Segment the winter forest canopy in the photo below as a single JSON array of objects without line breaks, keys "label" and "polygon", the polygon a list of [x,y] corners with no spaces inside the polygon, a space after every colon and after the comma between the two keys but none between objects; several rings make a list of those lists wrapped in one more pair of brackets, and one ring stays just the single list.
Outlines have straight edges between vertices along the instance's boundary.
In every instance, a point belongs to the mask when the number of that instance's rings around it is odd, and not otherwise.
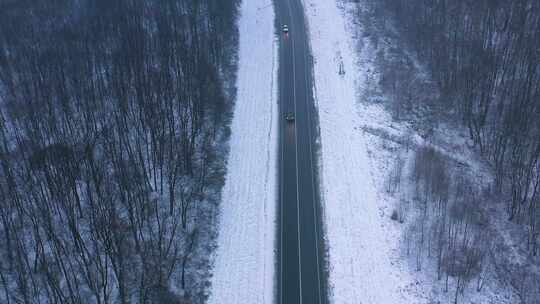
[{"label": "winter forest canopy", "polygon": [[536,0],[516,1],[500,1],[486,0],[478,1],[456,0],[418,1],[402,1],[387,0],[379,2],[379,6],[387,9],[393,13],[399,23],[403,25],[403,32],[415,50],[427,63],[441,91],[440,102],[445,111],[453,111],[468,129],[470,138],[492,165],[496,174],[496,186],[499,191],[511,193],[511,198],[507,210],[509,219],[528,225],[530,232],[528,241],[534,255],[539,254],[540,196],[540,3]]},{"label": "winter forest canopy", "polygon": [[208,279],[208,252],[212,251],[219,191],[223,181],[225,147],[232,104],[236,41],[236,19],[238,0],[60,0],[48,1],[2,0],[0,7],[0,303],[203,303]]},{"label": "winter forest canopy", "polygon": [[[499,279],[513,288],[521,303],[537,303],[540,296],[540,259],[540,10],[540,2],[536,0],[511,1],[485,0],[472,1],[464,0],[382,0],[372,2],[383,23],[398,24],[400,37],[425,66],[439,93],[436,99],[411,93],[411,80],[398,74],[399,66],[387,66],[393,73],[390,87],[410,99],[395,106],[399,114],[401,109],[429,107],[437,119],[448,117],[467,131],[468,141],[486,163],[495,180],[467,180],[459,171],[451,172],[452,160],[432,147],[419,149],[416,155],[413,179],[425,194],[420,195],[422,215],[418,224],[418,242],[428,249],[428,256],[434,253],[437,260],[437,276],[440,280],[446,266],[446,290],[448,290],[448,275],[457,277],[456,302],[458,293],[462,293],[467,281],[476,278],[479,291],[483,283],[482,269],[487,267],[484,257],[490,254]],[[510,236],[507,226],[518,227]],[[480,191],[472,185],[480,185],[485,188]]]}]

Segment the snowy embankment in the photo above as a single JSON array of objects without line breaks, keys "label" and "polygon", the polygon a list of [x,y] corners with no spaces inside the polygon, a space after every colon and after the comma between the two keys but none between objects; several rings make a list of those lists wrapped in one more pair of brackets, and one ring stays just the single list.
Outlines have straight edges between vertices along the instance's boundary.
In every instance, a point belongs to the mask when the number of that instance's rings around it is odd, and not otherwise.
[{"label": "snowy embankment", "polygon": [[366,87],[365,80],[375,53],[366,48],[357,55],[353,33],[349,29],[346,18],[338,7],[335,0],[304,0],[314,61],[315,97],[319,113],[321,137],[320,171],[325,227],[329,256],[329,291],[331,303],[408,303],[424,303],[425,299],[415,277],[400,258],[399,245],[400,232],[395,223],[389,220],[389,207],[381,195],[380,189],[385,177],[375,170],[383,159],[371,155],[370,139],[363,129],[373,120],[390,122],[385,112],[378,113],[360,103],[359,99]]},{"label": "snowy embankment", "polygon": [[275,39],[273,6],[270,0],[251,0],[242,2],[239,24],[240,37],[237,88],[237,96],[231,129],[230,150],[220,212],[220,223],[209,303],[221,304],[250,303],[271,304],[274,298],[275,222],[276,213],[277,127],[277,47]]}]

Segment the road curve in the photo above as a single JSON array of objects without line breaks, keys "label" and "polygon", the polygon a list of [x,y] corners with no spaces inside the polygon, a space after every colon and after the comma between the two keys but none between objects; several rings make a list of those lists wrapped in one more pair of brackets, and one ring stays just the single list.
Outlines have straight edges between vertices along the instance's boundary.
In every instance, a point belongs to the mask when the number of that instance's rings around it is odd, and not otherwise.
[{"label": "road curve", "polygon": [[[322,239],[319,192],[316,180],[317,169],[314,151],[315,143],[315,113],[312,85],[312,58],[309,50],[304,19],[304,13],[301,0],[274,0],[280,37],[279,87],[280,129],[280,188],[278,253],[278,304],[327,304],[326,282],[324,271],[324,252]],[[295,119],[293,122],[285,120],[285,113],[295,113]],[[289,34],[282,33],[281,28],[284,24],[288,25]]]}]

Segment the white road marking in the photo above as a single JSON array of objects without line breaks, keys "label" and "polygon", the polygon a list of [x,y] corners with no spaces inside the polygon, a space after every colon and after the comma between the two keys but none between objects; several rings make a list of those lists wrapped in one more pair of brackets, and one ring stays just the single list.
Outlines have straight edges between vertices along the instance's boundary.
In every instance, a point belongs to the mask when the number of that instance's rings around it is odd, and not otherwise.
[{"label": "white road marking", "polygon": [[[317,274],[318,288],[318,292],[319,304],[322,304],[321,287],[320,273],[319,250],[319,244],[318,246],[319,236],[317,227],[318,221],[317,222],[316,200],[315,202],[316,194],[315,190],[314,169],[313,162],[312,141],[313,137],[311,131],[312,126],[311,117],[311,113],[309,103],[308,72],[305,75],[305,83],[306,97],[305,101],[308,108],[307,114],[308,120],[309,147],[310,155],[309,154],[310,162],[310,167],[312,174],[312,183],[313,199],[312,203],[314,219],[315,240],[316,250]],[[304,46],[306,50],[308,49],[307,42],[307,26],[304,21],[305,33]],[[307,52],[304,52],[304,59],[307,66],[309,66],[307,56]]]},{"label": "white road marking", "polygon": [[[298,167],[298,153],[297,134],[296,121],[294,125],[295,135],[294,141],[295,145],[295,152],[296,160],[295,164],[296,174],[296,192],[297,214],[297,225],[298,247],[299,278],[299,288],[300,290],[299,295],[300,299],[300,303],[303,303],[302,298],[302,275],[301,252],[300,222],[299,192],[299,183],[298,176],[299,178]],[[294,110],[295,118],[297,113],[296,92],[296,76],[295,53],[295,42],[294,38],[291,38],[292,63],[293,69],[293,94]],[[287,1],[288,7],[289,19],[292,23],[292,17],[291,13],[292,11],[290,1]]]}]

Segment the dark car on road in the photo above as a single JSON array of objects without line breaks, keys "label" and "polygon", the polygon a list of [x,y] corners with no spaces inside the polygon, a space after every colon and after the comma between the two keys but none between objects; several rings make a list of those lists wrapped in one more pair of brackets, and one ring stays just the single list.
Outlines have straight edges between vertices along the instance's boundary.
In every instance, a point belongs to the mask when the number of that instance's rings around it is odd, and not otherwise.
[{"label": "dark car on road", "polygon": [[295,118],[294,114],[293,112],[289,112],[285,114],[285,118],[287,122],[294,122]]}]

